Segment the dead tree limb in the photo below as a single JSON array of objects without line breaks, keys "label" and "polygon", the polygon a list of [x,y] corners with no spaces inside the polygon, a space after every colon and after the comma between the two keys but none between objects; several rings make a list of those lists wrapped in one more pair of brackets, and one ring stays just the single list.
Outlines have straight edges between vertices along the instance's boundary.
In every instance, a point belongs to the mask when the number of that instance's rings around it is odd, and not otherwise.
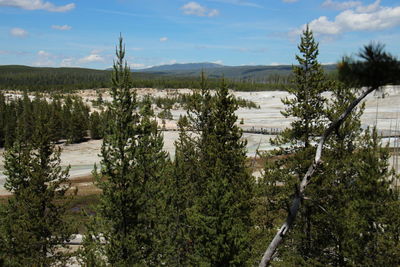
[{"label": "dead tree limb", "polygon": [[336,121],[332,122],[328,128],[324,132],[318,144],[313,163],[309,167],[301,182],[296,190],[295,196],[290,207],[286,221],[283,224],[278,231],[266,250],[260,263],[258,267],[264,267],[268,265],[273,258],[277,248],[282,241],[285,236],[292,226],[294,222],[296,217],[302,201],[304,197],[304,192],[306,187],[310,182],[310,180],[321,162],[321,157],[324,145],[327,140],[335,129],[339,128],[344,121],[351,113],[356,106],[369,94],[377,89],[376,87],[369,87],[364,93],[351,103],[348,107],[340,116]]}]

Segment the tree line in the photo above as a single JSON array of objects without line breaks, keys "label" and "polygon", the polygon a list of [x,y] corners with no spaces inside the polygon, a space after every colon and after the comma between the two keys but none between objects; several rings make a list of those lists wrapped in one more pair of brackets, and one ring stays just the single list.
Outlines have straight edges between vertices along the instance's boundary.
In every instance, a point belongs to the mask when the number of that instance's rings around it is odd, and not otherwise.
[{"label": "tree line", "polygon": [[[37,122],[44,117],[48,123],[46,126],[50,129],[50,137],[53,142],[58,142],[64,140],[70,144],[82,142],[89,139],[99,139],[103,138],[108,123],[112,118],[108,106],[110,104],[104,101],[101,94],[92,103],[95,108],[92,112],[89,106],[85,103],[81,97],[68,94],[64,95],[58,94],[54,94],[47,97],[38,93],[30,97],[26,91],[25,91],[21,97],[17,95],[6,95],[0,91],[0,148],[5,147],[11,147],[19,135],[26,140],[31,140],[38,127],[43,127]],[[191,95],[179,94],[171,97],[160,97],[144,96],[143,99],[138,100],[138,109],[140,109],[149,102],[161,110],[157,116],[162,119],[173,119],[171,109],[180,107],[185,108],[191,100]],[[259,108],[254,102],[240,98],[235,98],[235,100],[240,107],[247,108]]]},{"label": "tree line", "polygon": [[[0,147],[11,147],[18,137],[28,141],[33,139],[36,132],[40,131],[41,126],[49,129],[49,137],[51,141],[56,142],[64,139],[69,143],[74,143],[81,142],[87,138],[90,123],[90,108],[79,97],[67,96],[65,98],[60,96],[54,96],[50,100],[38,94],[31,98],[26,92],[21,97],[15,96],[10,96],[0,93]],[[46,121],[45,126],[41,125],[40,121]]]},{"label": "tree line", "polygon": [[[206,77],[202,75],[199,90],[194,91],[187,106],[187,114],[179,119],[179,137],[175,144],[175,157],[173,161],[163,150],[163,138],[155,120],[151,102],[147,98],[140,107],[136,93],[131,91],[131,72],[127,66],[122,37],[119,41],[112,77],[111,100],[109,105],[110,123],[106,126],[101,152],[101,163],[93,172],[97,186],[102,190],[95,214],[90,214],[82,248],[76,256],[83,266],[254,266],[258,264],[267,245],[290,209],[290,197],[298,191],[297,184],[306,171],[316,150],[315,142],[330,122],[336,120],[355,98],[357,91],[353,85],[333,81],[326,77],[317,59],[319,51],[311,31],[307,28],[303,33],[299,47],[298,66],[293,69],[294,85],[288,91],[293,97],[282,100],[286,107],[282,115],[295,118],[289,128],[273,141],[279,148],[262,155],[265,163],[263,175],[257,179],[251,175],[249,163],[246,158],[246,145],[235,114],[238,104],[229,92],[225,81],[221,80],[215,95],[211,93]],[[274,266],[398,266],[400,262],[400,215],[399,190],[393,187],[392,180],[398,178],[388,165],[389,152],[380,143],[375,129],[362,130],[360,120],[364,106],[360,106],[334,133],[327,143],[322,165],[302,198],[302,208],[292,228],[276,252],[278,259],[269,263]],[[59,152],[48,138],[48,127],[42,127],[31,143],[19,138],[5,154],[6,188],[15,195],[0,210],[0,258],[5,266],[48,266],[64,263],[68,255],[59,252],[72,235],[71,223],[63,216],[65,209],[60,199],[65,196],[68,185],[66,179],[68,171],[59,169]],[[344,64],[344,73],[358,64],[366,68],[370,62],[368,57],[355,63]],[[322,94],[328,90],[333,94],[329,99]],[[368,52],[370,47],[366,47],[361,53]],[[396,72],[400,69],[395,59]],[[364,69],[359,76],[369,73]],[[371,50],[379,56],[380,50]]]},{"label": "tree line", "polygon": [[[0,90],[18,90],[22,91],[26,90],[36,92],[72,92],[76,90],[83,89],[108,88],[112,85],[109,79],[111,72],[108,70],[97,70],[78,68],[50,68],[19,66],[0,66]],[[196,77],[161,76],[156,74],[146,73],[135,73],[132,79],[131,86],[135,88],[155,88],[164,89],[168,88],[177,89],[181,88],[200,89],[200,83]],[[246,79],[235,80],[235,79],[226,80],[229,88],[238,91],[252,91],[275,90],[278,88],[284,88],[290,84],[290,76],[283,74],[274,73],[262,80],[258,81]],[[215,77],[209,77],[209,83],[212,88],[217,88],[220,79]]]}]

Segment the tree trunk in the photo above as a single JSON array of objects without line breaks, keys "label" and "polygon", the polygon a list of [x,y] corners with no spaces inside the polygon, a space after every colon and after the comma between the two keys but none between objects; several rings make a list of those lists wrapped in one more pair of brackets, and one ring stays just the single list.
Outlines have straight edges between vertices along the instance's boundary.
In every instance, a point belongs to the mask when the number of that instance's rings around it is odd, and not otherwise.
[{"label": "tree trunk", "polygon": [[307,172],[304,176],[297,189],[291,206],[289,210],[288,215],[286,220],[280,228],[266,250],[260,263],[258,267],[264,267],[268,265],[273,258],[277,248],[282,241],[285,236],[292,226],[294,222],[296,217],[302,201],[304,197],[304,192],[306,187],[309,183],[316,169],[321,163],[321,157],[324,145],[326,141],[330,136],[335,129],[339,128],[344,121],[351,113],[356,106],[369,94],[377,89],[379,89],[375,87],[370,87],[359,97],[350,104],[348,108],[344,111],[336,121],[332,122],[328,128],[326,129],[321,138],[318,145],[313,163],[309,167]]}]

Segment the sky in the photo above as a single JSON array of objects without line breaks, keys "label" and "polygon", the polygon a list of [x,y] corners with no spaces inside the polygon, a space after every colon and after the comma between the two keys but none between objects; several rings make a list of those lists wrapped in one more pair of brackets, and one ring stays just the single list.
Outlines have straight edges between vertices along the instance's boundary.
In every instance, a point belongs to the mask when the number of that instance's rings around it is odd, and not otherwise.
[{"label": "sky", "polygon": [[400,0],[351,0],[347,1],[329,0],[132,0],[0,0],[0,65],[16,64],[20,65],[58,67],[80,67],[102,69],[112,66],[118,37],[122,34],[125,44],[128,64],[135,69],[167,64],[201,62],[212,62],[232,66],[294,64],[301,33],[307,23],[313,31],[315,38],[319,43],[319,61],[325,64],[338,62],[342,57],[356,54],[362,46],[372,42],[379,42],[386,45],[386,50],[400,58]]}]

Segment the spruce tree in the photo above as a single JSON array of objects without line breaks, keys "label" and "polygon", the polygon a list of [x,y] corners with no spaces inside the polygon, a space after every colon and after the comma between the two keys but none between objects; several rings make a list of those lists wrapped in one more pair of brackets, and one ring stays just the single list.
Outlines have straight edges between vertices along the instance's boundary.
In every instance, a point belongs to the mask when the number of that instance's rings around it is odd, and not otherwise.
[{"label": "spruce tree", "polygon": [[73,231],[71,222],[66,219],[66,204],[65,193],[68,188],[68,169],[62,170],[60,163],[60,152],[49,139],[49,131],[44,114],[40,114],[38,123],[41,127],[36,128],[31,143],[27,143],[19,139],[5,152],[5,167],[6,181],[4,187],[14,195],[8,201],[8,205],[2,210],[0,235],[3,242],[0,254],[0,258],[3,258],[6,266],[53,266],[59,264],[65,264],[67,257],[60,249],[65,247],[65,242],[69,240]]}]

